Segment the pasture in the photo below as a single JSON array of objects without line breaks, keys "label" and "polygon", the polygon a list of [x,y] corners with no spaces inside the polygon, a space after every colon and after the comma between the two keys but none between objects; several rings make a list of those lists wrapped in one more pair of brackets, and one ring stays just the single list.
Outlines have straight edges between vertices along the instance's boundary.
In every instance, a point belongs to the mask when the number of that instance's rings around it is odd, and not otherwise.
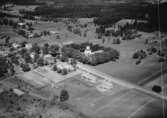
[{"label": "pasture", "polygon": [[[99,65],[95,67],[97,69],[108,74],[113,76],[127,81],[136,84],[140,83],[143,80],[150,77],[152,74],[160,70],[161,66],[159,62],[158,61],[159,57],[155,55],[157,54],[150,55],[149,56],[147,52],[147,56],[140,64],[136,65],[136,60],[132,58],[133,53],[137,51],[138,50],[145,50],[149,47],[153,45],[151,44],[146,45],[144,42],[145,42],[145,39],[149,39],[149,38],[154,36],[156,34],[152,33],[142,33],[142,36],[143,37],[132,40],[126,41],[122,41],[122,43],[118,45],[119,44],[112,44],[112,41],[110,42],[105,43],[104,45],[107,46],[117,49],[120,53],[120,59],[115,62],[111,62]],[[157,48],[159,44],[156,44]],[[158,47],[157,49],[159,49]]]},{"label": "pasture", "polygon": [[[153,118],[151,116],[153,116],[154,118],[154,115],[158,118],[162,115],[161,112],[155,113],[151,115],[151,112],[153,112],[157,110],[161,107],[160,105],[161,103],[159,99],[153,98],[150,96],[142,92],[138,91],[134,89],[128,89],[120,86],[118,87],[122,89],[112,89],[110,90],[110,94],[102,93],[96,90],[95,87],[90,86],[82,80],[79,79],[79,76],[75,76],[74,78],[67,79],[62,82],[63,85],[61,89],[64,88],[69,92],[70,97],[69,101],[66,102],[70,104],[70,105],[75,106],[78,110],[87,115],[92,117],[93,118],[136,118],[140,117],[137,115],[142,115],[143,118],[147,118],[147,116],[150,116],[149,118]],[[144,109],[149,112],[147,114],[144,110]],[[145,113],[140,114],[140,112],[144,112]],[[154,106],[151,108],[152,104]]]}]

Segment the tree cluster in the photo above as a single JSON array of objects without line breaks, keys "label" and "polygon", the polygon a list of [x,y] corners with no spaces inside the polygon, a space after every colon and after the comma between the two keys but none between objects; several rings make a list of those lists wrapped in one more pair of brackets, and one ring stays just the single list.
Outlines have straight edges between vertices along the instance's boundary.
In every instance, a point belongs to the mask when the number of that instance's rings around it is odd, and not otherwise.
[{"label": "tree cluster", "polygon": [[[117,50],[111,48],[107,48],[97,45],[97,44],[95,45],[91,43],[85,43],[81,44],[72,44],[65,47],[64,47],[62,51],[64,55],[66,55],[68,57],[76,59],[81,62],[86,63],[84,64],[96,65],[104,63],[110,61],[116,61],[119,57],[120,54],[119,53]],[[93,52],[94,51],[102,50],[102,52],[93,54],[89,56],[87,56],[83,53],[86,48],[86,46],[87,46],[89,45]]]},{"label": "tree cluster", "polygon": [[11,73],[14,74],[14,68],[11,62],[9,62],[7,58],[2,56],[0,56],[0,77],[5,76],[7,74],[9,74],[9,72],[13,72]]},{"label": "tree cluster", "polygon": [[136,59],[142,59],[146,58],[147,55],[145,51],[141,50],[138,51],[137,51],[133,54],[133,58]]}]

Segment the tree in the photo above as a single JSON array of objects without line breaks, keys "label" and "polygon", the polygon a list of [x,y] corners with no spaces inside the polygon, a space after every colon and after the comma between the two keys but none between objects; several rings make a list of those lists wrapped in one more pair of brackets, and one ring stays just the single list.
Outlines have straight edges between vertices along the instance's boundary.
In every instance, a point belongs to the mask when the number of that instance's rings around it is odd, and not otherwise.
[{"label": "tree", "polygon": [[5,18],[4,20],[3,18],[3,24],[8,25],[9,21],[9,20]]},{"label": "tree", "polygon": [[60,39],[61,38],[59,34],[58,36],[57,34],[56,39]]},{"label": "tree", "polygon": [[37,62],[40,56],[38,53],[34,53],[34,60],[32,61]]},{"label": "tree", "polygon": [[57,71],[57,65],[54,65],[53,67],[53,71]]},{"label": "tree", "polygon": [[63,89],[60,94],[60,101],[63,102],[64,102],[69,99],[69,94],[67,90]]},{"label": "tree", "polygon": [[55,95],[54,95],[51,101],[51,105],[55,105],[58,100],[59,97]]},{"label": "tree", "polygon": [[105,38],[102,38],[102,42],[104,45],[105,41]]},{"label": "tree", "polygon": [[19,58],[15,55],[11,56],[11,58],[12,63],[13,63],[17,65],[19,65],[19,60],[18,62]]},{"label": "tree", "polygon": [[22,64],[21,66],[23,71],[26,72],[30,71],[31,69],[28,64]]},{"label": "tree", "polygon": [[62,62],[67,62],[68,60],[68,59],[67,55],[63,54],[60,59]]},{"label": "tree", "polygon": [[61,73],[63,74],[61,75],[67,75],[68,73],[67,69],[63,69]]},{"label": "tree", "polygon": [[25,41],[21,42],[21,47],[25,47],[27,43],[28,42]]},{"label": "tree", "polygon": [[99,34],[104,34],[105,32],[105,28],[102,26],[98,27],[100,28],[96,28],[96,33]]},{"label": "tree", "polygon": [[43,54],[48,54],[49,52],[49,44],[47,43],[46,42],[42,48]]},{"label": "tree", "polygon": [[32,46],[32,47],[31,51],[36,53],[40,54],[40,48],[38,44],[36,43],[35,42]]},{"label": "tree", "polygon": [[51,56],[56,56],[58,52],[59,48],[59,46],[57,45],[51,45],[48,50],[49,50],[49,53],[53,55]]},{"label": "tree", "polygon": [[22,57],[24,57],[24,54],[27,53],[27,49],[24,48],[19,51],[21,52],[19,52]]},{"label": "tree", "polygon": [[74,66],[78,65],[77,64],[77,60],[75,59],[71,59],[71,64]]},{"label": "tree", "polygon": [[121,42],[122,41],[118,38],[115,39],[114,38],[112,43],[115,44],[120,44]]},{"label": "tree", "polygon": [[138,60],[138,62],[137,60],[135,64],[137,65],[141,63],[141,59]]},{"label": "tree", "polygon": [[38,66],[44,66],[44,62],[43,58],[39,58],[37,62]]},{"label": "tree", "polygon": [[5,40],[5,45],[8,45],[10,40],[10,36],[7,36]]},{"label": "tree", "polygon": [[152,88],[152,91],[157,92],[155,93],[160,93],[162,91],[162,87],[158,85],[154,85]]},{"label": "tree", "polygon": [[29,53],[25,53],[23,59],[24,57],[25,62],[28,63],[32,63],[32,60]]},{"label": "tree", "polygon": [[68,26],[67,29],[69,32],[72,32],[72,26]]},{"label": "tree", "polygon": [[8,66],[7,61],[5,57],[0,56],[0,77],[4,76],[7,72],[7,68]]},{"label": "tree", "polygon": [[132,57],[134,59],[142,59],[146,58],[147,55],[145,51],[141,50],[138,50],[140,51],[135,52]]}]

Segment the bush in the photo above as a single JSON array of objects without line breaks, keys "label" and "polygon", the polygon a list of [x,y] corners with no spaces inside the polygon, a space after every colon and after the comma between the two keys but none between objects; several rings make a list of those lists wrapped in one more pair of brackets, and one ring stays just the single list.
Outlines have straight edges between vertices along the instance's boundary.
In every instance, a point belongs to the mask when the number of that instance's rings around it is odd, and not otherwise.
[{"label": "bush", "polygon": [[21,66],[23,71],[26,72],[30,71],[31,69],[28,64],[22,64]]},{"label": "bush", "polygon": [[7,58],[0,56],[0,77],[4,76],[7,72],[8,67]]},{"label": "bush", "polygon": [[59,46],[57,45],[52,45],[51,46],[50,45],[48,49],[49,53],[53,56],[56,56],[59,50]]},{"label": "bush", "polygon": [[67,75],[68,73],[67,69],[64,69],[61,71],[62,75]]},{"label": "bush", "polygon": [[167,59],[160,57],[162,58],[159,58],[158,62],[163,62],[167,61]]},{"label": "bush", "polygon": [[44,66],[44,62],[43,58],[39,58],[37,62],[38,66]]},{"label": "bush", "polygon": [[35,42],[32,46],[32,47],[31,51],[36,53],[40,54],[40,46],[36,43]]},{"label": "bush", "polygon": [[151,53],[156,53],[157,51],[157,49],[156,48],[152,46],[153,47],[151,47],[148,49],[146,50],[149,51]]},{"label": "bush", "polygon": [[147,55],[145,51],[141,50],[136,52],[135,52],[132,57],[134,59],[142,59],[146,58]]},{"label": "bush", "polygon": [[60,101],[63,102],[69,99],[69,94],[67,90],[62,90],[60,94]]},{"label": "bush", "polygon": [[140,64],[141,62],[141,60],[138,60],[136,63],[136,65]]},{"label": "bush", "polygon": [[157,92],[155,93],[160,93],[162,90],[161,86],[157,85],[155,85],[152,87],[152,91]]},{"label": "bush", "polygon": [[163,57],[165,56],[165,53],[164,52],[159,50],[157,53],[158,56]]}]

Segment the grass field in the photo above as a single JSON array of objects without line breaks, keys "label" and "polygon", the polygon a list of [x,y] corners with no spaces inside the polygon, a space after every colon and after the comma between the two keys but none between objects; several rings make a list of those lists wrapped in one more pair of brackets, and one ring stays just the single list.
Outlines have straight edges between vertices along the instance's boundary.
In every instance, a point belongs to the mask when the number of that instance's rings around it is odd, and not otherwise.
[{"label": "grass field", "polygon": [[[143,32],[143,36],[139,39],[137,39],[129,41],[122,41],[122,44],[118,45],[111,44],[112,42],[104,44],[104,45],[113,47],[119,51],[120,51],[120,56],[119,60],[115,62],[111,62],[99,65],[95,67],[97,69],[113,76],[118,78],[126,80],[133,83],[137,84],[144,79],[147,78],[157,71],[159,71],[161,67],[160,63],[158,61],[158,57],[154,54],[150,56],[149,54],[146,58],[147,59],[142,60],[142,63],[138,65],[134,64],[137,62],[132,58],[133,53],[138,50],[142,50],[140,49],[146,50],[152,44],[148,45],[145,45],[144,42],[148,37],[151,37],[155,34],[144,34]],[[147,37],[145,36],[147,35]]]},{"label": "grass field", "polygon": [[[162,105],[160,100],[152,97],[142,92],[138,91],[134,89],[129,89],[123,88],[118,91],[114,91],[117,89],[112,89],[109,91],[113,91],[109,94],[103,94],[97,91],[95,88],[88,85],[84,82],[82,80],[78,80],[79,76],[76,76],[76,77],[68,79],[62,82],[64,84],[62,87],[69,91],[70,99],[68,103],[74,106],[80,111],[89,116],[91,116],[91,118],[138,118],[142,115],[142,118],[150,118],[154,117],[161,118],[162,112],[154,113],[156,112],[154,111],[160,111],[161,109],[161,105]],[[152,115],[150,112],[154,112]],[[143,111],[148,111],[146,112]]]}]

